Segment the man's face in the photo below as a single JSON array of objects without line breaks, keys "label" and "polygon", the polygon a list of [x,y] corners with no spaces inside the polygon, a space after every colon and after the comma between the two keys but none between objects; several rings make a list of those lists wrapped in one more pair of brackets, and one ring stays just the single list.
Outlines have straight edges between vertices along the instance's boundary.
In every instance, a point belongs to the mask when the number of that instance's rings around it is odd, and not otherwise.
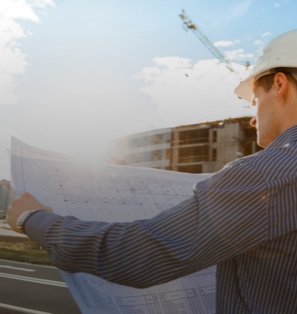
[{"label": "man's face", "polygon": [[256,128],[257,132],[257,141],[259,146],[265,147],[271,143],[279,134],[277,109],[276,104],[276,99],[273,86],[267,92],[261,85],[255,84],[253,89],[254,93],[252,100],[252,105],[256,107],[256,114],[254,118],[250,122],[251,125]]}]

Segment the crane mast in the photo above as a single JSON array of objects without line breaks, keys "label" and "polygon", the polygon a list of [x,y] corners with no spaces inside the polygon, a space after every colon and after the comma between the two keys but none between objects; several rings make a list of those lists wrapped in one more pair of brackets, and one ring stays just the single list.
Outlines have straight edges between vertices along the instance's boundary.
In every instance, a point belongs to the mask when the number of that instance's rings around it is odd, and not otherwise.
[{"label": "crane mast", "polygon": [[194,34],[206,47],[218,60],[226,64],[226,67],[232,72],[234,72],[230,62],[225,57],[213,44],[201,30],[190,20],[188,16],[184,10],[182,10],[182,12],[179,16],[183,21],[185,30],[190,29]]}]

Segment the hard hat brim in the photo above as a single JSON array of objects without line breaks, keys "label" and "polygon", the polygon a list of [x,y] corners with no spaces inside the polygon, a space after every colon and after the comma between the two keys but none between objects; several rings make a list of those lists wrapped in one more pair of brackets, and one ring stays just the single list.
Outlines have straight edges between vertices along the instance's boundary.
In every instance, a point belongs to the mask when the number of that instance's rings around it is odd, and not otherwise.
[{"label": "hard hat brim", "polygon": [[[251,102],[252,97],[253,93],[253,87],[254,83],[260,79],[262,77],[271,74],[279,72],[279,70],[272,68],[274,69],[269,69],[261,72],[259,73],[254,73],[249,76],[236,87],[234,91],[237,96],[241,99],[243,99],[249,102]],[[284,69],[286,73],[289,72],[293,76],[296,81],[297,79],[297,68],[295,68],[285,67]]]}]

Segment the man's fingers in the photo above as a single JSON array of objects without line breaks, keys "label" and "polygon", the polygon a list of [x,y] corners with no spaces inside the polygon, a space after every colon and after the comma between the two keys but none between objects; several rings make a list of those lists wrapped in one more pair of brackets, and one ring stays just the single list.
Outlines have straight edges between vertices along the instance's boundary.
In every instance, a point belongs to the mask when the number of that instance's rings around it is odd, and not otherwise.
[{"label": "man's fingers", "polygon": [[44,205],[37,200],[34,196],[27,192],[25,192],[18,198],[13,200],[9,209],[8,208],[7,217],[7,221],[13,230],[17,232],[21,231],[16,227],[16,223],[19,216],[25,212],[31,210],[45,210],[49,212],[50,212],[54,211],[49,207]]},{"label": "man's fingers", "polygon": [[23,209],[29,210],[34,209],[34,210],[39,209],[44,209],[48,211],[52,212],[52,210],[50,207],[46,206],[38,201],[33,195],[27,192],[24,192],[20,197],[20,198],[16,200],[17,202],[15,206],[20,207],[18,206],[22,206]]},{"label": "man's fingers", "polygon": [[34,196],[27,192],[25,192],[20,196],[20,200],[26,204],[32,204],[36,203],[37,204],[41,204]]}]

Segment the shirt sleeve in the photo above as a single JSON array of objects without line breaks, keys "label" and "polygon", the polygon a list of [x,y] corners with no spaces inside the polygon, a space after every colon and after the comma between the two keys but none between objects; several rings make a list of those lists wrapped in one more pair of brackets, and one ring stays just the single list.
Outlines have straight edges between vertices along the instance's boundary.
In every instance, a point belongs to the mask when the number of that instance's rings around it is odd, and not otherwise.
[{"label": "shirt sleeve", "polygon": [[36,240],[46,249],[53,264],[62,269],[69,272],[87,272],[101,277],[109,281],[138,288],[143,288],[167,282],[214,265],[250,250],[267,241],[268,220],[267,215],[268,201],[267,188],[264,180],[254,168],[247,165],[237,163],[228,166],[210,178],[198,183],[195,187],[195,192],[192,197],[150,219],[124,223],[88,222],[79,220],[71,216],[64,217],[43,211],[36,212],[26,220],[25,231],[28,236]]}]

